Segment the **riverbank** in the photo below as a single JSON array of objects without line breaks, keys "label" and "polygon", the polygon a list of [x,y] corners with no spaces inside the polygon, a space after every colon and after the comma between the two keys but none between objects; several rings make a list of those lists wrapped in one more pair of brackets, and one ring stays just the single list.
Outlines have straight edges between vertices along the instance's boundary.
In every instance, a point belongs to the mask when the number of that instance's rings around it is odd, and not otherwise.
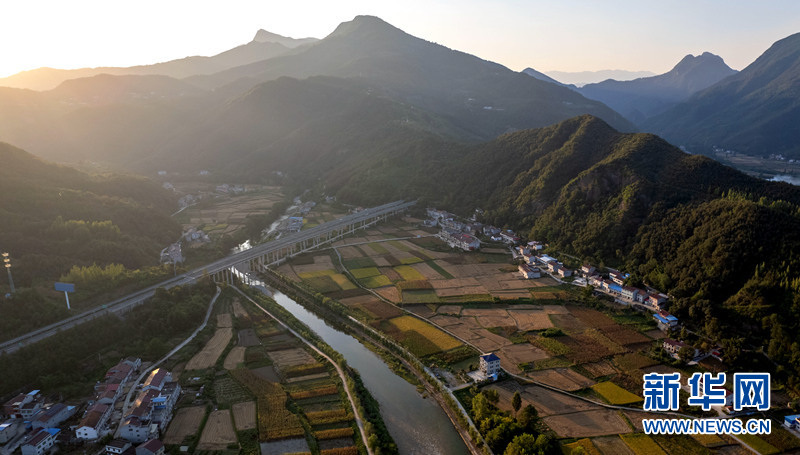
[{"label": "riverbank", "polygon": [[301,302],[318,316],[337,328],[362,342],[371,344],[382,351],[381,357],[388,355],[397,362],[414,377],[420,384],[409,383],[416,387],[420,385],[435,402],[450,422],[464,445],[465,450],[476,455],[486,453],[473,440],[471,436],[469,419],[458,405],[457,400],[446,392],[446,387],[441,384],[434,384],[435,380],[422,364],[403,348],[372,329],[351,318],[345,319],[340,316],[349,313],[348,309],[334,300],[316,296],[277,273],[269,270],[265,275],[271,286]]}]

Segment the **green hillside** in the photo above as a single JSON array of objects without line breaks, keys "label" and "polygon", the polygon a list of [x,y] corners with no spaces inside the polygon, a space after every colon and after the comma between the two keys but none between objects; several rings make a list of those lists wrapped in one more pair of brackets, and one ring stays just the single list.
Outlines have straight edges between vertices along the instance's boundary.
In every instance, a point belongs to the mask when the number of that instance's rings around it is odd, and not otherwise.
[{"label": "green hillside", "polygon": [[101,265],[117,263],[132,269],[158,264],[160,250],[180,236],[180,226],[168,216],[176,207],[171,195],[153,183],[140,178],[127,176],[90,176],[73,169],[44,162],[19,149],[0,142],[0,221],[0,248],[10,253],[13,259],[13,271],[17,286],[28,287],[40,281],[55,281],[74,265]]},{"label": "green hillside", "polygon": [[685,154],[653,134],[620,134],[600,120],[586,115],[546,128],[510,134],[468,150],[443,173],[430,173],[427,167],[418,168],[437,184],[422,195],[427,200],[467,214],[477,207],[485,209],[485,222],[512,227],[534,239],[547,241],[555,251],[571,254],[599,264],[622,267],[676,297],[673,310],[712,339],[726,343],[733,358],[739,350],[763,347],[769,357],[790,372],[800,373],[796,359],[800,352],[797,336],[800,307],[800,281],[796,278],[800,265],[800,187],[755,179],[704,157]]}]

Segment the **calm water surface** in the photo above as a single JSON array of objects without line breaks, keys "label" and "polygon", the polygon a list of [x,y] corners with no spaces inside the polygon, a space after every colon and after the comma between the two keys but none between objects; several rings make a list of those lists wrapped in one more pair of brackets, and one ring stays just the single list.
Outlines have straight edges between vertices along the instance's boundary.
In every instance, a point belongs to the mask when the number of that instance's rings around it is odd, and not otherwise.
[{"label": "calm water surface", "polygon": [[282,293],[273,290],[276,302],[285,308],[314,331],[330,346],[343,355],[349,365],[359,371],[366,387],[380,404],[381,414],[390,432],[402,454],[456,455],[469,454],[468,450],[445,413],[432,398],[424,399],[417,392],[416,388],[392,372],[378,356],[366,348],[354,338],[330,327],[321,319]]}]

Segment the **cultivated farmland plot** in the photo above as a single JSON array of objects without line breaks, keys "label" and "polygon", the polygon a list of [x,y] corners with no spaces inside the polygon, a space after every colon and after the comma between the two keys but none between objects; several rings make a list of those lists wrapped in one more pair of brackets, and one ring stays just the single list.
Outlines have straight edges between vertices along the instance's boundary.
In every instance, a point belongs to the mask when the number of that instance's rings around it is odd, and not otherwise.
[{"label": "cultivated farmland plot", "polygon": [[498,405],[501,409],[512,411],[511,400],[515,391],[519,390],[522,398],[522,407],[531,404],[536,408],[540,416],[549,416],[591,410],[600,409],[600,407],[582,400],[568,396],[534,385],[529,385],[522,387],[512,382],[503,382],[505,383],[489,386],[489,388],[498,390],[500,398]]},{"label": "cultivated farmland plot", "polygon": [[592,442],[603,455],[637,455],[617,436],[609,436],[607,437],[601,437],[592,439]]},{"label": "cultivated farmland plot", "polygon": [[525,310],[509,309],[508,313],[515,321],[519,331],[543,330],[554,326],[548,314],[540,310]]},{"label": "cultivated farmland plot", "polygon": [[294,348],[268,352],[268,355],[279,368],[285,368],[300,365],[315,363],[315,359],[302,348]]},{"label": "cultivated farmland plot", "polygon": [[188,407],[179,409],[170,424],[163,441],[166,444],[181,444],[185,438],[196,434],[205,415],[205,406],[196,406],[194,407]]},{"label": "cultivated farmland plot", "polygon": [[235,318],[247,318],[249,315],[247,311],[244,308],[237,297],[236,299],[235,297],[232,306]]},{"label": "cultivated farmland plot", "polygon": [[239,431],[256,428],[256,404],[253,400],[248,402],[236,403],[231,406],[236,428]]},{"label": "cultivated farmland plot", "polygon": [[216,364],[217,360],[225,349],[232,336],[232,329],[230,327],[217,329],[213,337],[207,343],[203,349],[198,353],[187,363],[186,370],[193,370],[210,368]]},{"label": "cultivated farmland plot", "polygon": [[229,410],[219,410],[211,413],[206,423],[198,445],[198,450],[223,450],[227,448],[228,444],[236,443],[237,440]]},{"label": "cultivated farmland plot", "polygon": [[625,421],[616,411],[604,409],[593,410],[562,415],[556,415],[542,418],[551,430],[552,430],[560,437],[580,438],[616,434],[622,434],[631,433],[632,431]]},{"label": "cultivated farmland plot", "polygon": [[576,391],[594,385],[595,381],[587,378],[568,368],[557,368],[555,369],[542,370],[529,373],[528,376],[537,381],[569,391]]},{"label": "cultivated farmland plot", "polygon": [[295,438],[269,442],[263,442],[260,444],[261,448],[261,453],[265,455],[270,454],[280,455],[285,454],[306,453],[310,453],[308,444],[305,438]]},{"label": "cultivated farmland plot", "polygon": [[517,365],[546,359],[550,357],[546,352],[528,343],[516,344],[502,347],[499,351],[495,352],[501,360],[504,369],[507,369],[515,374],[521,374],[522,372]]},{"label": "cultivated farmland plot", "polygon": [[240,346],[247,347],[260,345],[261,343],[258,337],[253,329],[243,329],[238,332],[238,345]]},{"label": "cultivated farmland plot", "polygon": [[217,328],[228,328],[232,327],[232,322],[231,315],[228,313],[224,313],[222,314],[218,314],[217,317]]},{"label": "cultivated farmland plot", "polygon": [[227,356],[224,361],[224,368],[229,370],[234,369],[240,364],[244,362],[246,348],[242,346],[236,346],[230,350]]}]

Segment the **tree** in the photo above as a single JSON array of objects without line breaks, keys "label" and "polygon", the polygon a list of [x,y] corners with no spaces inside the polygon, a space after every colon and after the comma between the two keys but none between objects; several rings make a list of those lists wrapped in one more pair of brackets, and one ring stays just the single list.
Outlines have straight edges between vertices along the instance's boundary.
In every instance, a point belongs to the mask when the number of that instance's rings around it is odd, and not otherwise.
[{"label": "tree", "polygon": [[529,432],[534,430],[535,428],[538,417],[538,413],[534,407],[529,404],[524,407],[517,417],[517,420],[524,429]]},{"label": "tree", "polygon": [[521,396],[519,392],[520,391],[515,391],[511,403],[514,410],[515,416],[516,416],[521,406]]},{"label": "tree", "polygon": [[506,455],[534,455],[539,454],[536,445],[536,436],[525,432],[524,434],[515,437],[507,446],[503,454]]},{"label": "tree", "polygon": [[687,345],[680,348],[678,352],[678,356],[680,360],[686,363],[690,362],[694,358],[695,350],[692,346]]}]

